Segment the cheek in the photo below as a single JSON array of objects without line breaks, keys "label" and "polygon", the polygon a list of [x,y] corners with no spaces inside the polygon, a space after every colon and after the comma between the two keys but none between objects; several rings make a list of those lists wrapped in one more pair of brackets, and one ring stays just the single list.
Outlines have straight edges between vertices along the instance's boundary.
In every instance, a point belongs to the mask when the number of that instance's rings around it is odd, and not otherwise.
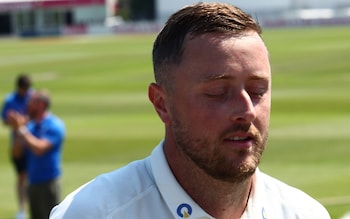
[{"label": "cheek", "polygon": [[213,133],[213,131],[221,125],[225,124],[226,117],[227,113],[225,108],[216,106],[213,104],[208,104],[208,102],[203,101],[193,100],[193,102],[189,104],[191,107],[188,113],[189,117],[189,121],[190,121],[194,124],[190,124],[193,128],[193,126],[197,126],[196,129],[197,129],[202,133],[209,132]]},{"label": "cheek", "polygon": [[256,107],[257,116],[255,121],[253,122],[258,129],[260,129],[260,131],[266,130],[266,133],[269,127],[270,119],[270,105],[269,103],[265,103],[267,104],[260,105]]},{"label": "cheek", "polygon": [[[214,121],[216,117],[215,113],[217,112],[211,105],[206,104],[197,97],[192,97],[188,95],[184,98],[179,97],[172,107],[173,111],[172,116],[172,120],[176,119],[182,121],[182,123],[189,127],[193,127],[197,126],[199,127],[195,129],[199,129],[202,127],[206,128],[210,128],[209,124]],[[189,131],[195,131],[194,128]]]}]

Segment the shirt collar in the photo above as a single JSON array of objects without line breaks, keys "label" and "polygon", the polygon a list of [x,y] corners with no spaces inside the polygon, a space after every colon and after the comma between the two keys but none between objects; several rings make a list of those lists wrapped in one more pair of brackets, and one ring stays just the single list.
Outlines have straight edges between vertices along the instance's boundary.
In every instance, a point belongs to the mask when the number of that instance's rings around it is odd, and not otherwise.
[{"label": "shirt collar", "polygon": [[162,196],[171,212],[176,219],[186,218],[191,219],[214,219],[195,203],[192,199],[183,189],[179,184],[175,178],[166,160],[163,148],[163,140],[153,151],[151,157],[151,166],[155,181]]},{"label": "shirt collar", "polygon": [[241,219],[247,219],[251,218],[258,219],[268,219],[268,209],[266,205],[267,201],[265,197],[267,197],[266,190],[264,187],[264,183],[262,178],[262,174],[259,169],[260,168],[257,168],[255,174],[255,181],[253,185],[252,192],[249,198],[247,206],[245,210],[245,211],[241,217]]}]

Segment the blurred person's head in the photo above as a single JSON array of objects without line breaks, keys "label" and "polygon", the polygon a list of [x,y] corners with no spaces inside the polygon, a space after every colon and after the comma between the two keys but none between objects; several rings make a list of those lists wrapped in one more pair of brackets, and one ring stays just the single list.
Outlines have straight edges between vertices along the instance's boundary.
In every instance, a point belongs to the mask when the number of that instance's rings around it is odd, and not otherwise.
[{"label": "blurred person's head", "polygon": [[50,105],[50,97],[48,91],[44,90],[38,90],[32,92],[29,100],[27,110],[28,110],[28,114],[30,118],[36,120],[40,120],[45,114],[49,109]]},{"label": "blurred person's head", "polygon": [[17,77],[16,82],[16,88],[18,93],[23,96],[26,95],[27,91],[31,88],[32,84],[30,77],[26,74],[21,74]]}]

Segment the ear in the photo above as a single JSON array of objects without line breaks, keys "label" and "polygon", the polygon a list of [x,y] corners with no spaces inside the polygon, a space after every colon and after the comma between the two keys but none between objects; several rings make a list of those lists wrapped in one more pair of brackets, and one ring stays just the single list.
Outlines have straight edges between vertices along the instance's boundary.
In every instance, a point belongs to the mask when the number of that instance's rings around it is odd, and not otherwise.
[{"label": "ear", "polygon": [[161,120],[166,124],[170,123],[171,119],[170,120],[170,115],[167,107],[166,100],[166,94],[163,88],[155,83],[151,83],[149,86],[148,93],[149,98],[153,105]]}]

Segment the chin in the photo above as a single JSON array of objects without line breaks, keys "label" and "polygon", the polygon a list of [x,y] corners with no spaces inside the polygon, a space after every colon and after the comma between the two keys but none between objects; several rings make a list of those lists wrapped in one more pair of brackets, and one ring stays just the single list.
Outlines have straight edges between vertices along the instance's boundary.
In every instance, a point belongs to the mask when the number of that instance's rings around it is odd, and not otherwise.
[{"label": "chin", "polygon": [[256,163],[252,162],[244,162],[246,163],[242,163],[231,165],[231,167],[225,169],[221,167],[218,167],[216,171],[208,172],[207,173],[218,180],[233,183],[237,183],[242,182],[246,180],[252,176],[255,172],[257,168],[257,167]]},{"label": "chin", "polygon": [[214,178],[216,178],[218,180],[230,183],[239,183],[244,182],[248,179],[252,177],[255,172],[255,169],[247,172],[242,172],[236,173],[226,176],[214,176]]}]

